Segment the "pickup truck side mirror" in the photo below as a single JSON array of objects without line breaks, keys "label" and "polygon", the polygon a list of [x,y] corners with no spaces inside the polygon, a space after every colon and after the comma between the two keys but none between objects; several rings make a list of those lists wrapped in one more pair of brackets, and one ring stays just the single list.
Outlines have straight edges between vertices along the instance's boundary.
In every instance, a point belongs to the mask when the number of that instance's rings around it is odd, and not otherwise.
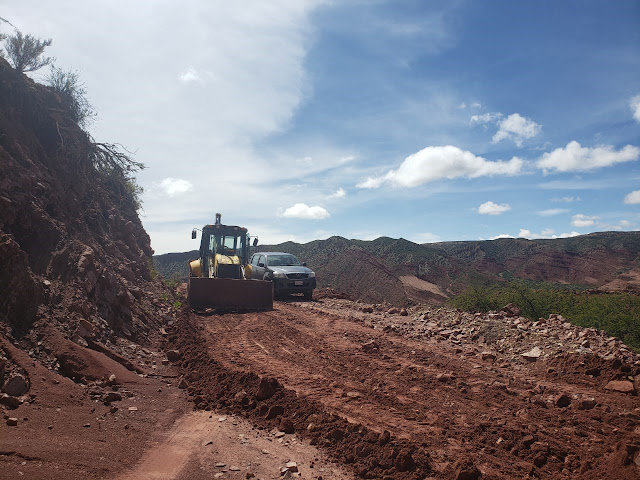
[{"label": "pickup truck side mirror", "polygon": [[305,261],[304,263],[303,261],[302,266],[307,267],[307,263]]},{"label": "pickup truck side mirror", "polygon": [[265,264],[261,262],[257,265],[260,267],[264,268],[265,266]]},{"label": "pickup truck side mirror", "polygon": [[193,229],[192,232],[191,238],[194,239],[196,239],[197,233],[196,234],[196,229]]},{"label": "pickup truck side mirror", "polygon": [[256,236],[253,241],[253,247],[256,247],[258,244],[258,239]]}]

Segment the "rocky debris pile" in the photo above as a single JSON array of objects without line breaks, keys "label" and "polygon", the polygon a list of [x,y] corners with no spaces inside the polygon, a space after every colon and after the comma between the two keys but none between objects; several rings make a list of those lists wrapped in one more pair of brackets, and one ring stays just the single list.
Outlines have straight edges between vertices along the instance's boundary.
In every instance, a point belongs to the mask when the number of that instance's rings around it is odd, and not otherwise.
[{"label": "rocky debris pile", "polygon": [[573,325],[560,315],[555,314],[533,321],[520,316],[520,309],[511,303],[498,312],[473,314],[445,307],[419,306],[410,308],[407,316],[403,316],[404,312],[386,304],[363,305],[339,299],[325,299],[318,305],[302,305],[307,308],[336,309],[341,311],[350,310],[353,317],[374,327],[412,338],[430,338],[462,346],[472,344],[482,349],[483,356],[501,354],[506,361],[535,362],[538,358],[547,359],[571,353],[593,354],[607,361],[618,361],[627,365],[640,366],[640,357],[617,338],[607,335],[604,331]]}]

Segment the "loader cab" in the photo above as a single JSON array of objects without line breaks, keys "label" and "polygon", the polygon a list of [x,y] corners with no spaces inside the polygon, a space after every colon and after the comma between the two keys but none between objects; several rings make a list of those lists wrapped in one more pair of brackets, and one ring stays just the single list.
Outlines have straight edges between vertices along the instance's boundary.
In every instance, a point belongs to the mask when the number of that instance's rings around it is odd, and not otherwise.
[{"label": "loader cab", "polygon": [[246,264],[248,251],[248,233],[246,228],[236,226],[216,225],[205,225],[202,230],[200,250],[200,258],[203,258],[220,254],[230,256],[238,256],[241,264]]}]

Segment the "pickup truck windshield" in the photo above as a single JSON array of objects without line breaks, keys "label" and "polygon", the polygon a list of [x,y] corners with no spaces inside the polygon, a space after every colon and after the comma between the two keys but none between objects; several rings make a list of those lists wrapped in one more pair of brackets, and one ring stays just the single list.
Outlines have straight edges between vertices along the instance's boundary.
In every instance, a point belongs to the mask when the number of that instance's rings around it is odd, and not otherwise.
[{"label": "pickup truck windshield", "polygon": [[302,264],[299,261],[295,256],[291,255],[271,255],[267,256],[267,260],[268,266],[298,266]]}]

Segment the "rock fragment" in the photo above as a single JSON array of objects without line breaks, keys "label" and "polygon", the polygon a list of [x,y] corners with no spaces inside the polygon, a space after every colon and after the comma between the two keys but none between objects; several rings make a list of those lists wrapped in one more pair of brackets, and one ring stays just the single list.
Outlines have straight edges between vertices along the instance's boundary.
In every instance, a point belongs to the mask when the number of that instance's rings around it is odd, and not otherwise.
[{"label": "rock fragment", "polygon": [[530,350],[529,351],[522,354],[520,355],[526,360],[531,362],[535,362],[542,354],[542,351],[538,346],[534,347]]},{"label": "rock fragment", "polygon": [[256,396],[256,400],[260,401],[265,400],[272,397],[280,386],[279,382],[273,378],[262,378],[260,382]]},{"label": "rock fragment", "polygon": [[29,389],[29,385],[26,379],[23,375],[19,374],[12,374],[7,380],[3,386],[1,390],[9,395],[17,397],[22,395],[26,393]]},{"label": "rock fragment", "polygon": [[492,360],[492,361],[496,359],[496,354],[492,352],[488,351],[483,351],[481,354],[481,358],[484,360]]},{"label": "rock fragment", "polygon": [[638,394],[637,393],[636,388],[632,382],[625,380],[620,381],[611,381],[605,386],[605,390],[634,395]]},{"label": "rock fragment", "polygon": [[181,357],[181,353],[177,350],[170,350],[168,351],[167,352],[167,357],[170,362],[174,362],[178,361]]},{"label": "rock fragment", "polygon": [[596,405],[597,402],[593,398],[590,398],[586,399],[582,399],[577,407],[581,410],[589,410],[593,409]]},{"label": "rock fragment", "polygon": [[379,345],[375,340],[371,340],[361,345],[361,350],[365,352],[366,353],[370,353],[379,351]]},{"label": "rock fragment", "polygon": [[482,474],[480,470],[477,467],[469,458],[465,460],[461,460],[457,462],[454,468],[454,478],[457,480],[477,480],[481,478]]},{"label": "rock fragment", "polygon": [[270,407],[266,415],[266,420],[274,419],[284,413],[284,408],[281,406],[275,405],[271,407]]},{"label": "rock fragment", "polygon": [[516,305],[512,303],[509,303],[502,308],[501,311],[505,316],[510,317],[517,317],[521,315],[521,309]]},{"label": "rock fragment", "polygon": [[560,394],[555,398],[554,403],[557,407],[564,408],[568,407],[571,403],[571,399],[568,395],[564,394]]}]

